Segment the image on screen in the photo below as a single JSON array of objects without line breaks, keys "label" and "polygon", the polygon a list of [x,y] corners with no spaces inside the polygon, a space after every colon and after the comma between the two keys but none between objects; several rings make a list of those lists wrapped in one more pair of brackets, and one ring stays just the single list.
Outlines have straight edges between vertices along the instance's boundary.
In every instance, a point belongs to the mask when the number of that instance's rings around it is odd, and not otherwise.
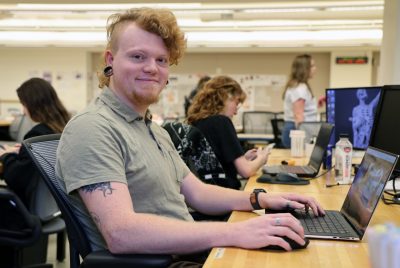
[{"label": "image on screen", "polygon": [[346,215],[348,220],[361,232],[364,232],[367,227],[373,212],[378,202],[384,187],[392,171],[397,158],[396,156],[379,150],[369,146],[361,164],[342,207],[341,212]]},{"label": "image on screen", "polygon": [[[400,109],[400,85],[388,85],[383,87],[381,94],[381,98],[377,109],[374,124],[370,138],[370,145],[377,148],[397,154],[400,154],[400,124],[398,123],[399,119]],[[395,169],[396,173],[400,173],[400,163],[398,162]]]},{"label": "image on screen", "polygon": [[334,88],[326,89],[326,110],[327,122],[333,124],[335,127],[334,132],[331,139],[330,144],[335,145],[338,140],[340,134],[348,134],[350,140],[353,145],[354,149],[359,149],[364,150],[368,147],[376,110],[379,100],[381,89],[381,87],[359,87],[355,88]]}]

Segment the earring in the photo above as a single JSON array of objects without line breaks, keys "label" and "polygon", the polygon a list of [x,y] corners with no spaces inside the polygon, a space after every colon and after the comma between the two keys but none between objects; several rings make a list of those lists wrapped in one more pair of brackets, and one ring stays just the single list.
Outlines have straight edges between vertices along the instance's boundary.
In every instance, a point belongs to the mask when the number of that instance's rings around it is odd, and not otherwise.
[{"label": "earring", "polygon": [[170,84],[169,83],[169,80],[167,80],[166,85]]},{"label": "earring", "polygon": [[103,72],[106,77],[109,77],[113,75],[113,70],[111,65],[109,65],[105,67]]}]

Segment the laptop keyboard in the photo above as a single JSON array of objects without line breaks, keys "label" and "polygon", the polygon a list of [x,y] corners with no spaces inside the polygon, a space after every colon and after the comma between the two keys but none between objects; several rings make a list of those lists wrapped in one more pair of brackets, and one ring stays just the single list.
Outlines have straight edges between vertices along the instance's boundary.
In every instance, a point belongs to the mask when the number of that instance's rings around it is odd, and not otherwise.
[{"label": "laptop keyboard", "polygon": [[306,232],[306,233],[321,234],[347,234],[352,232],[347,229],[348,225],[346,221],[340,213],[336,211],[328,211],[324,217],[315,217],[312,212],[305,213],[307,212],[296,212],[296,218],[298,218],[302,224]]},{"label": "laptop keyboard", "polygon": [[305,166],[292,166],[286,165],[288,166],[284,166],[284,170],[289,173],[300,174],[305,174],[312,173],[312,171],[310,171],[309,167]]}]

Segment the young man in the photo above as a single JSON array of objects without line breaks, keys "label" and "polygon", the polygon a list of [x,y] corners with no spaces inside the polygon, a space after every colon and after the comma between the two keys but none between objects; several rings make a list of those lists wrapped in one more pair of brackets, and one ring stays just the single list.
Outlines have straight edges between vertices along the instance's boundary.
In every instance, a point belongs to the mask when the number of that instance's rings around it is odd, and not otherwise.
[{"label": "young man", "polygon": [[57,174],[63,181],[85,229],[95,250],[107,248],[113,253],[149,253],[188,254],[220,246],[233,246],[247,248],[258,248],[272,244],[279,245],[290,251],[290,246],[280,236],[286,236],[302,245],[304,232],[298,221],[289,214],[268,215],[237,223],[215,222],[194,222],[188,211],[188,206],[204,214],[216,215],[235,210],[251,211],[258,205],[263,208],[280,209],[290,206],[294,208],[310,207],[316,214],[324,214],[323,208],[312,198],[293,194],[248,193],[204,184],[191,173],[177,153],[166,131],[151,122],[149,106],[157,101],[168,80],[169,65],[176,64],[184,52],[186,42],[171,11],[144,8],[129,10],[122,14],[115,14],[109,19],[107,48],[104,53],[105,65],[104,75],[100,79],[100,86],[104,88],[102,94],[84,111],[72,119],[65,129],[60,142],[56,170]]}]

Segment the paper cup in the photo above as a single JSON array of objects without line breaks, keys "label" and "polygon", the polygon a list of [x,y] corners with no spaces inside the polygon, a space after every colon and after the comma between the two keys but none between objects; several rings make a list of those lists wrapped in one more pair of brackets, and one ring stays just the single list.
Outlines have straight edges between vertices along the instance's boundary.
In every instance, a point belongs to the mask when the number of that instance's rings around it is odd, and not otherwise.
[{"label": "paper cup", "polygon": [[301,130],[292,130],[290,131],[291,145],[291,156],[294,157],[303,157],[304,155],[304,147],[305,131]]}]

